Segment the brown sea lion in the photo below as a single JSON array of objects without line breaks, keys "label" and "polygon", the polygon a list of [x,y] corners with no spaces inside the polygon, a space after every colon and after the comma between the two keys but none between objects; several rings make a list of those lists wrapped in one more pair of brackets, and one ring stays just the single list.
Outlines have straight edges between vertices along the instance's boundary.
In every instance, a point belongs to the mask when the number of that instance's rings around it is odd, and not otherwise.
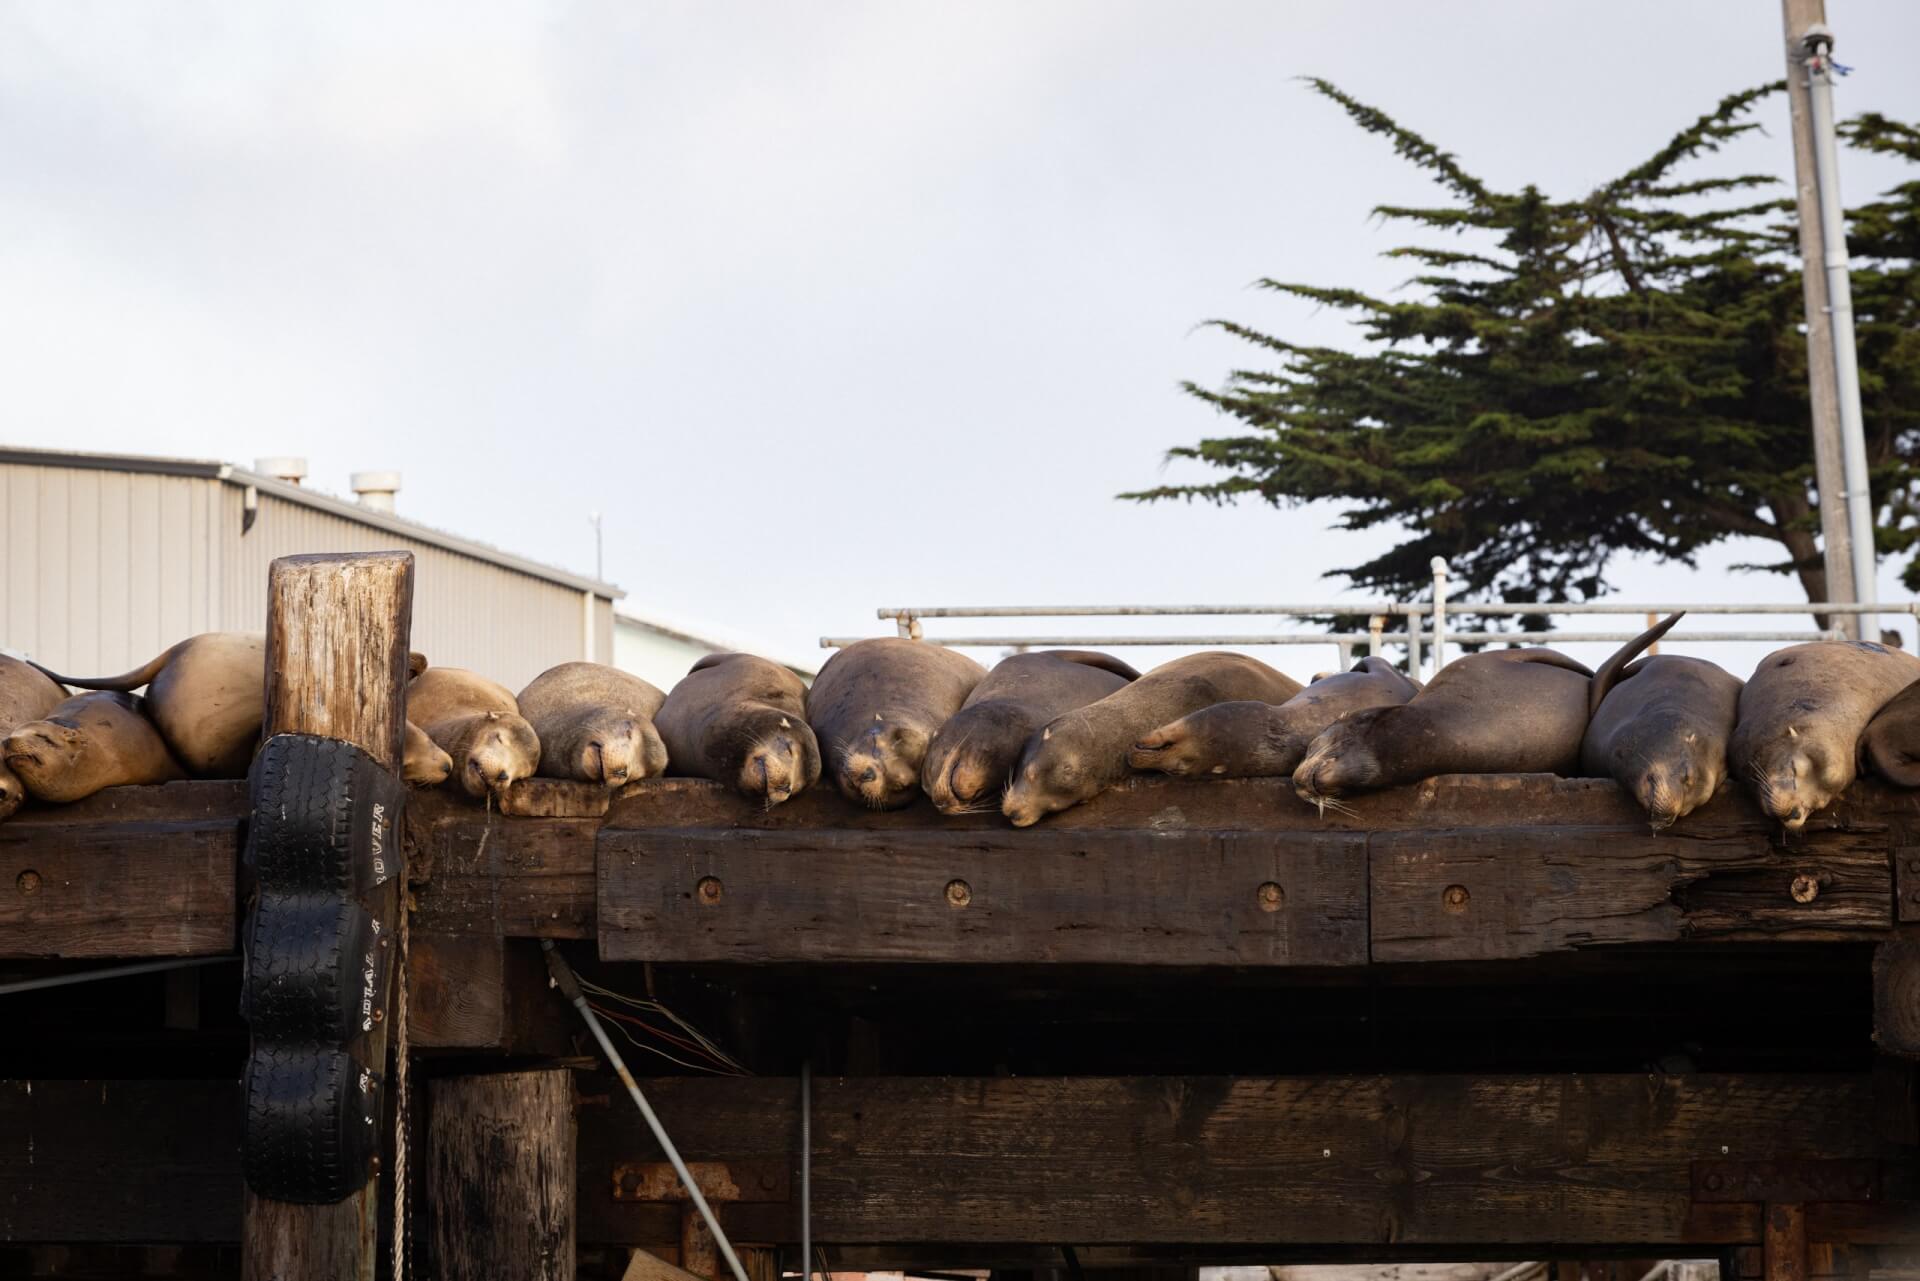
[{"label": "brown sea lion", "polygon": [[922,770],[922,786],[941,813],[956,814],[978,808],[999,806],[1000,793],[1029,738],[1052,719],[1109,695],[1140,676],[1134,668],[1110,656],[1085,650],[1053,650],[1014,654],[1000,661],[968,696],[961,709],[934,734]]},{"label": "brown sea lion", "polygon": [[1809,816],[1827,805],[1854,781],[1862,736],[1877,713],[1920,676],[1920,658],[1871,642],[1819,641],[1787,647],[1762,660],[1740,694],[1737,724],[1729,745],[1729,769],[1751,787],[1763,811],[1791,830],[1800,830]]},{"label": "brown sea lion", "polygon": [[455,775],[468,794],[477,797],[499,792],[536,772],[541,756],[541,744],[531,725],[519,714],[516,699],[503,686],[465,669],[430,667],[408,683],[406,715],[452,758]]},{"label": "brown sea lion", "polygon": [[453,767],[452,757],[409,719],[405,727],[402,773],[403,780],[410,785],[425,787],[436,786],[446,781],[451,775]]},{"label": "brown sea lion", "polygon": [[44,718],[17,726],[0,745],[5,762],[37,800],[71,803],[111,786],[161,783],[186,777],[152,722],[142,712],[139,697],[119,692],[91,692],[64,700]]},{"label": "brown sea lion", "polygon": [[[264,633],[223,632],[199,634],[175,644],[141,667],[115,677],[79,678],[47,673],[53,680],[85,689],[130,692],[147,686],[142,710],[153,720],[174,756],[196,777],[244,778],[259,743],[263,727],[266,654]],[[409,732],[403,774],[410,781],[425,781],[440,768],[433,745]],[[409,672],[415,677],[428,666],[424,655],[409,653]]]},{"label": "brown sea lion", "polygon": [[[6,655],[0,655],[0,736],[6,735],[18,726],[42,719],[69,697],[68,692],[31,664]],[[0,762],[0,820],[11,816],[25,800],[26,792],[24,785],[4,764]]]},{"label": "brown sea lion", "polygon": [[718,653],[701,658],[666,696],[654,719],[674,773],[722,781],[770,806],[783,802],[819,780],[822,754],[805,716],[806,686],[791,670],[768,660],[740,653]]},{"label": "brown sea lion", "polygon": [[1029,826],[1049,814],[1086,801],[1126,776],[1128,751],[1144,735],[1200,708],[1227,701],[1285,702],[1301,691],[1300,683],[1246,654],[1211,651],[1173,659],[1105,698],[1054,719],[1026,743],[1002,803],[1002,811],[1017,827]]},{"label": "brown sea lion", "polygon": [[821,669],[806,697],[807,716],[824,754],[824,768],[847,799],[874,809],[891,809],[909,805],[918,787],[922,763],[934,734],[961,706],[987,672],[978,662],[941,645],[890,636],[860,641],[834,654]]},{"label": "brown sea lion", "polygon": [[[1580,749],[1583,774],[1614,778],[1646,811],[1654,831],[1663,830],[1712,798],[1727,773],[1727,744],[1735,726],[1742,681],[1709,661],[1684,656],[1657,655],[1621,665],[1617,655],[1594,674],[1589,697],[1590,721]],[[1683,615],[1674,614],[1656,629],[1663,632]]]},{"label": "brown sea lion", "polygon": [[263,724],[266,651],[264,633],[216,632],[192,636],[173,645],[141,667],[118,676],[93,678],[48,674],[61,683],[85,689],[127,692],[147,687],[143,710],[156,726],[174,757],[194,776],[210,778],[244,778],[260,738]]},{"label": "brown sea lion", "polygon": [[1255,701],[1234,701],[1203,708],[1145,735],[1127,755],[1131,767],[1181,776],[1242,777],[1285,777],[1293,773],[1313,738],[1345,714],[1371,707],[1400,705],[1410,700],[1421,687],[1382,657],[1368,656],[1347,671],[1319,676],[1286,703],[1276,705]]},{"label": "brown sea lion", "polygon": [[1916,680],[1896,695],[1877,712],[1863,734],[1860,745],[1861,753],[1876,774],[1901,787],[1920,787],[1920,680]]},{"label": "brown sea lion", "polygon": [[569,662],[552,667],[533,680],[517,697],[520,714],[531,724],[541,744],[541,772],[548,776],[618,786],[630,780],[659,776],[667,768],[668,752],[652,720],[667,696],[661,690],[639,677],[610,666],[588,662]]},{"label": "brown sea lion", "polygon": [[[1406,705],[1360,710],[1336,722],[1314,739],[1293,775],[1294,791],[1304,800],[1322,806],[1352,792],[1377,790],[1449,773],[1576,773],[1589,716],[1593,672],[1582,664],[1549,648],[1491,650],[1467,655],[1446,666]],[[1651,644],[1676,620],[1670,619],[1632,639],[1608,660],[1616,671]]]}]

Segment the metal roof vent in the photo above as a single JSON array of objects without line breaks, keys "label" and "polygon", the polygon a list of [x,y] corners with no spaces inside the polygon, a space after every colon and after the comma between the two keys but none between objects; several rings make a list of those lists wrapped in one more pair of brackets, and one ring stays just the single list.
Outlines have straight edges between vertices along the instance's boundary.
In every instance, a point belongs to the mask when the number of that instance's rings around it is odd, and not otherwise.
[{"label": "metal roof vent", "polygon": [[350,484],[360,504],[371,510],[390,513],[395,511],[395,497],[401,485],[401,473],[397,471],[364,471],[351,474]]},{"label": "metal roof vent", "polygon": [[253,468],[257,473],[291,485],[300,485],[308,474],[308,464],[306,458],[290,456],[257,457]]}]

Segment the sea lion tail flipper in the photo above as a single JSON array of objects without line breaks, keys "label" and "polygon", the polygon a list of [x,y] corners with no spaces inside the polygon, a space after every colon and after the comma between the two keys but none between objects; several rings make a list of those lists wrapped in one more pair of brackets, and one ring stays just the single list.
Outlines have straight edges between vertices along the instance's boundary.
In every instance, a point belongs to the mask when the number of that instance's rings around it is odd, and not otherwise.
[{"label": "sea lion tail flipper", "polygon": [[1614,653],[1590,679],[1589,716],[1597,711],[1605,696],[1618,681],[1625,669],[1638,655],[1665,635],[1687,612],[1683,610],[1674,613],[1636,637]]},{"label": "sea lion tail flipper", "polygon": [[66,686],[91,690],[130,692],[148,684],[165,666],[186,641],[181,641],[170,647],[141,667],[114,677],[81,678],[61,675],[29,659],[31,665],[54,681]]},{"label": "sea lion tail flipper", "polygon": [[688,675],[716,665],[739,656],[736,652],[716,652],[700,657],[688,670]]}]

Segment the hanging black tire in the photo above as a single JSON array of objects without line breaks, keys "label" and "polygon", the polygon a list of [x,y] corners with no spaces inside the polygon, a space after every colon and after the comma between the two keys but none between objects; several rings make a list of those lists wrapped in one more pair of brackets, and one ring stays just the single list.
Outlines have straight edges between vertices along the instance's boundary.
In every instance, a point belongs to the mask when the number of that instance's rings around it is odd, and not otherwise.
[{"label": "hanging black tire", "polygon": [[356,898],[403,870],[398,820],[405,791],[402,782],[352,743],[310,735],[283,734],[270,737],[257,756],[250,775],[252,808],[246,857],[264,891],[328,893]]},{"label": "hanging black tire", "polygon": [[343,1050],[311,1045],[289,1046],[256,1042],[249,1060],[245,1084],[246,1118],[243,1165],[247,1184],[257,1195],[274,1200],[306,1204],[338,1203],[363,1186],[371,1175],[373,1158],[379,1150],[382,1082],[379,1074],[361,1065]]},{"label": "hanging black tire", "polygon": [[342,1047],[372,1031],[375,994],[382,992],[391,952],[376,921],[357,902],[318,894],[279,894],[263,892],[247,925],[243,1010],[256,1038],[267,1041],[314,1041]]}]

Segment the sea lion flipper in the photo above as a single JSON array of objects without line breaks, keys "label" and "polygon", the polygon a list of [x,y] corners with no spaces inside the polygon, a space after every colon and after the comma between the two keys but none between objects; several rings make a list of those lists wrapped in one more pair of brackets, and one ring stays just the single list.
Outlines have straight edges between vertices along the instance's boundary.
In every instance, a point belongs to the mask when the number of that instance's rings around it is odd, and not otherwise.
[{"label": "sea lion flipper", "polygon": [[1096,651],[1071,649],[1041,651],[1052,657],[1107,671],[1130,681],[1139,679],[1140,673],[1132,666],[1110,655]]},{"label": "sea lion flipper", "polygon": [[194,638],[189,638],[169,647],[141,668],[113,677],[79,678],[60,675],[41,665],[28,660],[33,666],[51,679],[66,686],[99,691],[130,692],[148,684],[166,665],[178,650]]},{"label": "sea lion flipper", "polygon": [[688,676],[740,656],[734,652],[717,652],[705,655],[698,659],[688,670]]},{"label": "sea lion flipper", "polygon": [[1683,610],[1674,613],[1630,641],[1612,655],[1592,677],[1589,696],[1589,716],[1597,711],[1606,694],[1622,677],[1624,670],[1639,654],[1666,634],[1687,612]]}]

